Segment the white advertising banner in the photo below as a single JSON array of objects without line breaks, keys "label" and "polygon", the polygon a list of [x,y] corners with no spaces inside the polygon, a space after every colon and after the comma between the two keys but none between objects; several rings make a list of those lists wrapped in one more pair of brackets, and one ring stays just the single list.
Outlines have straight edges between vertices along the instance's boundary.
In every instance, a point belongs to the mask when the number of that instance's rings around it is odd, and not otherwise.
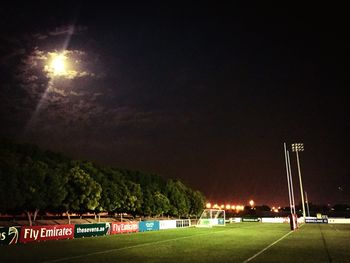
[{"label": "white advertising banner", "polygon": [[169,229],[176,228],[176,220],[163,220],[159,221],[160,223],[160,227],[161,231],[163,229]]},{"label": "white advertising banner", "polygon": [[350,218],[328,218],[328,223],[331,224],[350,224]]},{"label": "white advertising banner", "polygon": [[289,219],[287,218],[279,217],[276,217],[272,218],[262,218],[262,223],[288,223],[289,221]]}]

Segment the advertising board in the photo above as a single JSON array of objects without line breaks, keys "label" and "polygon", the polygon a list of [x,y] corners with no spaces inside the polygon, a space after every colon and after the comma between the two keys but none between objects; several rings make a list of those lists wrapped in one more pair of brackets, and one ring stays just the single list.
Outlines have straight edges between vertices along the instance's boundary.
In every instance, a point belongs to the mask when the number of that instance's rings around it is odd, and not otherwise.
[{"label": "advertising board", "polygon": [[110,234],[118,234],[125,233],[138,232],[139,230],[139,223],[137,222],[112,222],[111,225],[111,229]]},{"label": "advertising board", "polygon": [[76,224],[75,226],[74,237],[76,238],[87,237],[98,236],[102,236],[110,233],[110,223],[94,223],[92,224]]},{"label": "advertising board", "polygon": [[19,235],[21,227],[17,227],[14,226],[10,227],[0,227],[0,245],[7,245],[14,244],[18,243],[19,237]]},{"label": "advertising board", "polygon": [[72,224],[69,224],[65,225],[56,225],[34,226],[25,226],[21,227],[20,234],[20,243],[24,243],[31,242],[47,240],[68,239],[74,237],[74,225]]},{"label": "advertising board", "polygon": [[305,223],[309,223],[324,224],[328,224],[328,219],[326,218],[316,218],[306,217],[305,219]]},{"label": "advertising board", "polygon": [[242,222],[259,222],[262,220],[259,218],[242,218]]},{"label": "advertising board", "polygon": [[289,218],[287,216],[286,218],[280,217],[264,218],[264,217],[261,219],[262,223],[287,223],[289,222]]},{"label": "advertising board", "polygon": [[160,222],[159,220],[160,226],[160,230],[165,229],[172,229],[177,227],[177,221],[175,220],[161,220]]},{"label": "advertising board", "polygon": [[160,226],[159,221],[143,221],[139,222],[139,231],[141,232],[148,231],[152,231],[159,230],[160,228]]},{"label": "advertising board", "polygon": [[328,218],[328,223],[331,224],[350,224],[350,218]]}]

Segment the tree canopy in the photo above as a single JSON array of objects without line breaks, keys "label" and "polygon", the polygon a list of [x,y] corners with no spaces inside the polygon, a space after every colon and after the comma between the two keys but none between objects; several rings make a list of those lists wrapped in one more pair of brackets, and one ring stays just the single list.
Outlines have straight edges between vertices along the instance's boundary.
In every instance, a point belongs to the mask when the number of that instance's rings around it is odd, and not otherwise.
[{"label": "tree canopy", "polygon": [[28,144],[17,144],[8,140],[0,140],[0,213],[17,213],[26,212],[30,221],[32,216],[36,216],[38,212],[83,213],[88,212],[129,213],[133,215],[151,216],[166,215],[181,217],[193,215],[199,215],[204,207],[204,197],[202,193],[192,189],[179,180],[166,179],[158,175],[137,171],[100,166],[90,161],[74,160],[57,153],[40,150],[37,146]]}]

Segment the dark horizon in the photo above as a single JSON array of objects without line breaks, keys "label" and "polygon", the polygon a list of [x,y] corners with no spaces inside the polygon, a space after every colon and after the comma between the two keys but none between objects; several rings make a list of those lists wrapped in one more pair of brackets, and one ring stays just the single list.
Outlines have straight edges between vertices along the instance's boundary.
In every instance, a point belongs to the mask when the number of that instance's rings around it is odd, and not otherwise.
[{"label": "dark horizon", "polygon": [[[204,193],[208,201],[246,205],[252,198],[257,205],[288,206],[288,197],[283,144],[304,143],[305,149],[300,155],[303,184],[311,203],[324,204],[350,203],[350,178],[347,153],[349,146],[349,109],[345,93],[349,83],[349,46],[346,9],[339,6],[282,6],[261,4],[252,6],[187,3],[187,5],[119,3],[112,5],[94,4],[79,2],[50,4],[40,1],[36,4],[6,4],[2,9],[0,59],[1,80],[0,89],[0,135],[35,144],[44,149],[60,152],[72,158],[85,159],[105,165],[155,173],[168,178],[178,178]],[[51,56],[65,50],[70,69],[66,75],[54,76],[46,66]],[[295,154],[291,151],[291,157],[296,203],[301,202]]]}]

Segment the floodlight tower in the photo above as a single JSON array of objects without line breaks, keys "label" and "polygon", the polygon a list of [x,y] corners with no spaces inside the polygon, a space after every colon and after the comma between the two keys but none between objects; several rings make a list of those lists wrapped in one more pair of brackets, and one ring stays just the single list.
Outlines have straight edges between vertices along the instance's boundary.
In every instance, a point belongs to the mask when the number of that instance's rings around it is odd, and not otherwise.
[{"label": "floodlight tower", "polygon": [[300,166],[300,164],[298,152],[304,151],[304,147],[303,143],[296,143],[292,144],[292,151],[295,152],[296,152],[297,163],[299,178],[300,187],[301,195],[302,206],[303,212],[303,217],[305,223],[306,212],[305,211],[304,194],[302,180]]}]

